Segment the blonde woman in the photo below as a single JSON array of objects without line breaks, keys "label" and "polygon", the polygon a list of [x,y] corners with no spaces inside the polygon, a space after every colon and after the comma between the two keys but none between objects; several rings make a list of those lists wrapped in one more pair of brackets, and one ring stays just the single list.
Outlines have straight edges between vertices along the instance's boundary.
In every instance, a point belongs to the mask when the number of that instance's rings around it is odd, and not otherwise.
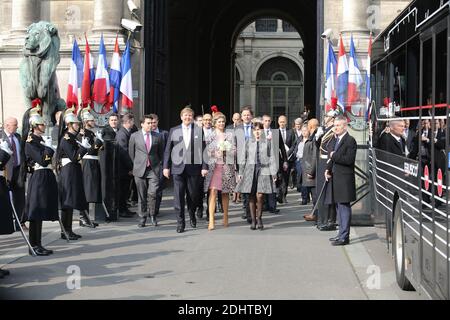
[{"label": "blonde woman", "polygon": [[233,145],[233,134],[230,132],[225,132],[226,118],[222,113],[215,113],[214,118],[214,126],[215,130],[208,136],[207,143],[208,165],[210,169],[205,180],[205,192],[209,192],[209,223],[208,230],[215,230],[215,220],[214,216],[216,199],[220,190],[221,196],[223,211],[223,223],[224,227],[228,226],[229,193],[234,192],[236,181],[234,166],[234,161],[235,149]]}]

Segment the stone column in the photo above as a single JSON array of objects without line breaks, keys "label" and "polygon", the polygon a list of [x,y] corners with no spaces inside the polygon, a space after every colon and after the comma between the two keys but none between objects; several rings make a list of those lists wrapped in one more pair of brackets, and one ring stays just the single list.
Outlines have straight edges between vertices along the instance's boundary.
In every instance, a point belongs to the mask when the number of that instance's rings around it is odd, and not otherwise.
[{"label": "stone column", "polygon": [[12,14],[11,35],[16,36],[20,36],[25,35],[26,31],[30,24],[34,22],[38,18],[36,0],[12,0]]},{"label": "stone column", "polygon": [[368,33],[368,29],[367,24],[368,15],[367,10],[370,4],[370,0],[343,0],[342,28],[342,33],[364,33],[362,34]]},{"label": "stone column", "polygon": [[277,21],[277,33],[282,33],[283,31],[283,20],[279,19]]},{"label": "stone column", "polygon": [[123,17],[123,5],[124,1],[120,0],[94,0],[94,19],[92,31],[98,34],[105,33],[116,34],[117,31],[121,30],[121,20]]}]

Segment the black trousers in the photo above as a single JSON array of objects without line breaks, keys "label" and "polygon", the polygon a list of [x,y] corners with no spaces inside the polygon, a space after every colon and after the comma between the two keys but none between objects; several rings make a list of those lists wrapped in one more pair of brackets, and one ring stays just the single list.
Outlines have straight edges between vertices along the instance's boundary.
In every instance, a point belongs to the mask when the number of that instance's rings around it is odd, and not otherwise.
[{"label": "black trousers", "polygon": [[119,207],[119,212],[125,212],[127,209],[127,200],[129,199],[130,191],[131,181],[133,177],[131,176],[121,176],[119,180],[119,202],[118,209]]},{"label": "black trousers", "polygon": [[17,213],[18,217],[21,221],[19,222],[23,223],[26,221],[25,212],[24,213],[25,203],[25,188],[19,186],[16,182],[19,180],[20,168],[19,166],[13,169],[13,174],[10,180],[10,188],[12,192],[12,197],[13,203]]},{"label": "black trousers", "polygon": [[158,216],[162,199],[163,191],[165,188],[165,179],[161,172],[158,188],[156,194],[155,214],[155,216]]},{"label": "black trousers", "polygon": [[178,226],[179,225],[185,226],[185,207],[186,201],[189,214],[191,220],[196,220],[195,215],[195,211],[198,206],[198,199],[203,190],[199,190],[201,175],[188,175],[185,171],[181,174],[173,174],[174,188],[174,208],[176,213]]}]

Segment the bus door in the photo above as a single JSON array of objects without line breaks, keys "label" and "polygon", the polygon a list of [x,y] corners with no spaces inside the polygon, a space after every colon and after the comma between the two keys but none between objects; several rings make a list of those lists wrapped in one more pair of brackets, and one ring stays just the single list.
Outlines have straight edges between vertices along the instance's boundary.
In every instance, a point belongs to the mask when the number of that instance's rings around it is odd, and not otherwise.
[{"label": "bus door", "polygon": [[447,98],[448,94],[447,82],[448,74],[448,18],[444,18],[421,35],[422,62],[421,67],[421,95],[422,109],[421,116],[425,126],[424,130],[428,131],[428,141],[422,141],[428,151],[428,159],[421,162],[424,166],[423,170],[422,199],[422,213],[421,217],[422,257],[421,261],[422,277],[425,286],[436,292],[443,298],[448,298],[448,221],[447,217],[448,207],[448,193],[447,182],[449,133],[447,128],[448,110]]}]

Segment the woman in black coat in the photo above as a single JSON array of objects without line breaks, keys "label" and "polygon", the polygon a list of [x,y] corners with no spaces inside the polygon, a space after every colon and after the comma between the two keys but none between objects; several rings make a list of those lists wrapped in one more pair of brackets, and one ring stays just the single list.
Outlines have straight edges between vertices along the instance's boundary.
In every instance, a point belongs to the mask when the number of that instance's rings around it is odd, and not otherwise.
[{"label": "woman in black coat", "polygon": [[[2,142],[0,145],[0,209],[0,235],[6,235],[14,233],[13,212],[13,208],[12,208],[9,196],[9,191],[8,187],[6,183],[5,172],[5,167],[7,163],[11,156],[12,152],[6,142]],[[5,276],[9,275],[9,271],[4,269],[0,269],[0,280]]]},{"label": "woman in black coat", "polygon": [[51,137],[46,137],[45,143],[42,136],[45,132],[45,125],[41,115],[30,116],[30,126],[32,131],[29,135],[25,145],[25,153],[26,163],[31,173],[28,183],[27,196],[25,210],[25,219],[30,222],[29,233],[30,243],[37,255],[42,256],[48,255],[54,252],[43,247],[41,242],[42,234],[42,225],[43,221],[59,221],[58,208],[58,189],[56,179],[51,165],[53,156],[55,152],[52,146],[52,141]]}]

